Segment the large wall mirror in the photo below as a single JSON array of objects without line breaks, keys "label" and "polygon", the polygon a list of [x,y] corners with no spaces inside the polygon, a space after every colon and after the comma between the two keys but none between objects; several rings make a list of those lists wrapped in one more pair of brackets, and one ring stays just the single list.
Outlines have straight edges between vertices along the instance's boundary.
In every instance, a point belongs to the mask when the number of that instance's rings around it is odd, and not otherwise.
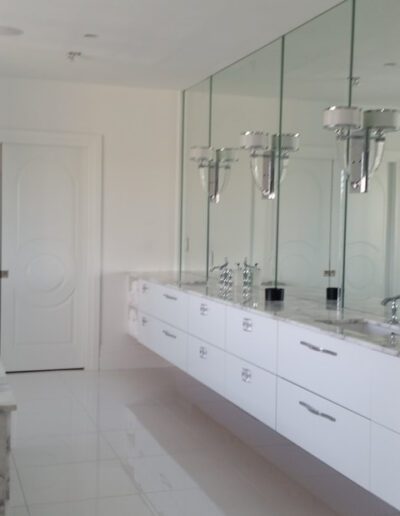
[{"label": "large wall mirror", "polygon": [[351,3],[347,2],[306,24],[285,37],[282,134],[300,132],[300,145],[298,151],[290,155],[287,171],[283,174],[280,195],[278,271],[279,282],[290,293],[325,299],[327,286],[339,287],[341,279],[338,243],[340,222],[340,166],[336,159],[336,146],[334,137],[322,127],[322,112],[329,105],[347,105],[349,92],[351,17]]},{"label": "large wall mirror", "polygon": [[[383,158],[379,167],[370,175],[367,194],[349,193],[348,203],[345,289],[345,306],[374,313],[382,313],[381,301],[386,296],[394,295],[400,293],[400,263],[399,259],[400,241],[400,132],[391,132],[385,135],[386,140]],[[356,2],[354,42],[354,61],[352,97],[352,104],[365,110],[380,108],[400,109],[400,34],[398,22],[400,18],[400,2],[396,0],[364,0]]]},{"label": "large wall mirror", "polygon": [[193,272],[199,274],[199,280],[206,280],[206,261],[208,240],[207,227],[207,197],[200,184],[198,167],[190,158],[190,149],[194,146],[209,146],[209,123],[210,101],[210,78],[184,91],[184,117],[183,154],[182,209],[181,221],[182,225],[181,260],[181,267],[183,272]]},{"label": "large wall mirror", "polygon": [[[232,267],[246,258],[250,264],[260,264],[262,284],[284,287],[287,295],[302,296],[321,302],[326,297],[326,287],[337,287],[342,293],[339,306],[382,315],[382,298],[400,293],[400,176],[400,131],[385,132],[383,146],[378,137],[370,147],[370,172],[367,193],[354,193],[348,171],[349,146],[344,156],[334,131],[323,129],[323,112],[329,106],[359,106],[363,111],[379,109],[400,109],[400,34],[396,22],[400,16],[400,2],[396,0],[348,0],[322,15],[185,92],[182,259],[183,270],[200,272],[207,279],[210,268],[222,264],[227,257]],[[259,131],[280,136],[280,168],[276,177],[276,197],[271,200],[263,198],[252,177],[248,150],[239,150],[240,134],[245,131]],[[202,188],[197,164],[189,160],[190,146],[212,146],[216,149],[232,148],[229,178],[216,204]],[[282,158],[284,136],[290,133],[299,133],[299,149],[289,154],[289,160]]]},{"label": "large wall mirror", "polygon": [[274,278],[276,210],[276,202],[261,199],[261,194],[252,177],[250,166],[250,150],[239,149],[241,133],[248,131],[268,133],[270,140],[279,130],[280,77],[281,63],[281,40],[278,40],[217,74],[212,78],[211,143],[216,148],[234,148],[236,161],[232,164],[229,181],[221,195],[219,202],[210,204],[210,231],[209,262],[211,267],[220,265],[227,258],[234,268],[246,259],[250,264],[258,263],[262,273],[262,281],[269,282]]}]

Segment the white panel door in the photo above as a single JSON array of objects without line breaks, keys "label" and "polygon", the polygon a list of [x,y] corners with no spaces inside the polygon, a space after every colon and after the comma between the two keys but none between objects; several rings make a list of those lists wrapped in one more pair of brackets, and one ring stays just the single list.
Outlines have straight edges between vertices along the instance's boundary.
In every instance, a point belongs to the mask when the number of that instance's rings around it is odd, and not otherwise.
[{"label": "white panel door", "polygon": [[81,148],[62,146],[4,144],[2,151],[2,269],[10,271],[8,279],[2,280],[1,357],[7,371],[59,369],[84,367],[84,350],[88,340],[87,257],[87,151]]}]

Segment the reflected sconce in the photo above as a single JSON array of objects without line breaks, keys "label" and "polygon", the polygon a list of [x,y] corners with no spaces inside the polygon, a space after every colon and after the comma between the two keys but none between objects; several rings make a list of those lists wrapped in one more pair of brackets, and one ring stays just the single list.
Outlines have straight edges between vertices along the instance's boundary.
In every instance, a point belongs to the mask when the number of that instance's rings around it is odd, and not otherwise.
[{"label": "reflected sconce", "polygon": [[209,200],[214,203],[219,203],[221,195],[228,182],[232,163],[238,160],[234,148],[220,148],[216,149],[212,147],[192,147],[190,150],[190,160],[196,162],[198,166],[202,186],[204,190],[208,195]]},{"label": "reflected sconce", "polygon": [[276,134],[272,135],[271,142],[268,133],[257,131],[247,131],[241,133],[240,142],[241,149],[248,150],[250,157],[250,168],[255,183],[260,190],[264,199],[275,199],[276,194],[275,181],[277,161],[279,157],[279,144],[280,142],[281,175],[281,181],[287,173],[290,152],[296,152],[299,148],[299,134],[282,134],[280,137]]},{"label": "reflected sconce", "polygon": [[368,181],[379,168],[382,162],[386,138],[386,133],[393,132],[400,130],[400,111],[392,109],[385,109],[363,110],[357,107],[331,106],[324,111],[323,118],[324,129],[335,130],[338,149],[338,153],[350,180],[350,191],[354,193],[368,193]]}]

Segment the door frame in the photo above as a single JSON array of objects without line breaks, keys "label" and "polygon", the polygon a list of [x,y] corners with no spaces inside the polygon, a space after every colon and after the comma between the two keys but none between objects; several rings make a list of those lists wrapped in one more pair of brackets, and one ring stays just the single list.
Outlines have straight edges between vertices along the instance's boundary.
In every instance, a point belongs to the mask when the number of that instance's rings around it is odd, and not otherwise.
[{"label": "door frame", "polygon": [[88,271],[87,291],[88,297],[88,341],[84,353],[84,368],[91,370],[98,370],[100,362],[100,323],[102,268],[102,246],[103,162],[102,150],[103,144],[103,139],[101,135],[81,133],[55,132],[11,129],[0,129],[0,144],[14,144],[37,145],[73,147],[87,150],[87,179],[88,193],[87,220],[88,224],[87,259],[89,264]]}]

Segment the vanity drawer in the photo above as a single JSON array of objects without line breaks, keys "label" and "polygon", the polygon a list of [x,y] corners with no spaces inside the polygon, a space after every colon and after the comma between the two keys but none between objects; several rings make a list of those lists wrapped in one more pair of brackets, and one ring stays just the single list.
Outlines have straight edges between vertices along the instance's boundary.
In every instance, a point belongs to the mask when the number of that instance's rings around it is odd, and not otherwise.
[{"label": "vanity drawer", "polygon": [[138,340],[141,344],[154,352],[159,353],[159,350],[157,346],[158,342],[156,338],[156,330],[157,320],[150,315],[140,312],[138,314]]},{"label": "vanity drawer", "polygon": [[155,320],[155,333],[154,337],[156,344],[157,353],[169,362],[183,370],[186,370],[187,354],[187,334],[170,325],[166,324],[161,321]]},{"label": "vanity drawer", "polygon": [[400,491],[399,487],[400,469],[400,435],[379,425],[372,423],[371,430],[371,491],[377,496],[384,500],[398,509],[400,509]]},{"label": "vanity drawer", "polygon": [[245,360],[274,373],[276,373],[278,326],[275,320],[235,308],[227,308],[226,343],[226,349],[233,354]]},{"label": "vanity drawer", "polygon": [[369,477],[370,423],[367,419],[309,392],[282,379],[278,379],[277,412],[277,431],[293,442],[363,487],[368,488],[369,484]]},{"label": "vanity drawer", "polygon": [[259,420],[271,427],[275,429],[276,417],[275,419],[276,405],[276,378],[277,377],[262,369],[252,365],[229,354],[226,354],[226,379],[225,383],[226,397],[235,404]]},{"label": "vanity drawer", "polygon": [[154,315],[167,323],[183,330],[187,332],[188,301],[188,297],[186,293],[174,288],[159,286],[156,292],[156,306],[157,311]]},{"label": "vanity drawer", "polygon": [[192,376],[218,393],[222,394],[224,389],[225,369],[225,352],[192,336],[188,337],[188,365],[187,372]]},{"label": "vanity drawer", "polygon": [[292,324],[279,323],[278,328],[278,372],[279,376],[287,379],[318,394],[365,416],[370,417],[370,381],[372,357],[373,352],[349,341],[328,336],[320,332],[314,332]]},{"label": "vanity drawer", "polygon": [[399,402],[400,384],[400,357],[396,356],[392,356],[379,352],[375,352],[372,371],[371,420],[388,427],[395,431],[400,433],[400,406]]},{"label": "vanity drawer", "polygon": [[189,296],[189,333],[192,335],[223,349],[225,345],[225,318],[226,308],[224,304],[218,303],[202,297],[191,295],[193,296]]}]

